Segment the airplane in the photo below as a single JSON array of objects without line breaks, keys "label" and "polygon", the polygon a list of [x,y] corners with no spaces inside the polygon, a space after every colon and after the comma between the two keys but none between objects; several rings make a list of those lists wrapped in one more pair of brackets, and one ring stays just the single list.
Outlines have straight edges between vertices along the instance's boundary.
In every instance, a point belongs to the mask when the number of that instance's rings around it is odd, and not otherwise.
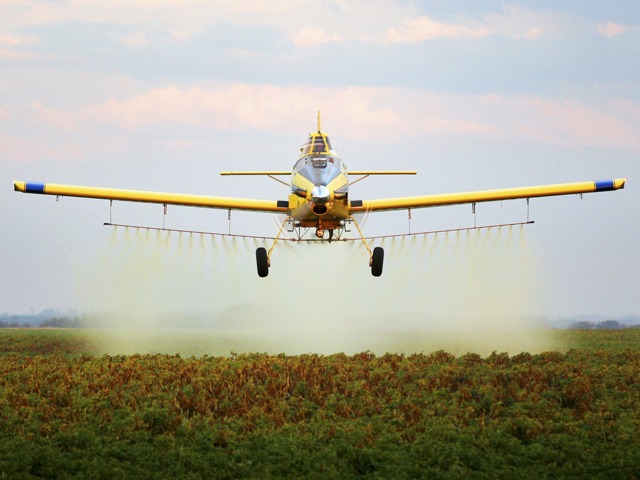
[{"label": "airplane", "polygon": [[[464,204],[472,204],[474,211],[476,203],[484,202],[531,198],[617,190],[625,187],[626,178],[464,192],[366,200],[358,200],[350,197],[349,186],[372,175],[415,175],[416,171],[378,170],[349,170],[332,146],[328,135],[321,130],[320,112],[318,112],[317,131],[309,134],[291,171],[224,171],[220,175],[256,175],[267,176],[292,188],[287,200],[269,200],[237,198],[66,185],[37,182],[14,181],[14,190],[26,193],[152,203],[165,205],[178,205],[233,210],[253,211],[280,214],[287,216],[275,238],[265,237],[273,240],[272,248],[259,247],[256,251],[257,272],[260,277],[268,277],[272,252],[286,225],[290,225],[297,234],[297,240],[302,241],[309,230],[315,230],[315,241],[338,241],[351,223],[355,226],[369,254],[369,266],[373,276],[378,277],[382,274],[384,255],[383,247],[370,248],[354,214]],[[290,184],[275,177],[290,175]],[[350,176],[360,177],[353,181],[348,180]]]}]

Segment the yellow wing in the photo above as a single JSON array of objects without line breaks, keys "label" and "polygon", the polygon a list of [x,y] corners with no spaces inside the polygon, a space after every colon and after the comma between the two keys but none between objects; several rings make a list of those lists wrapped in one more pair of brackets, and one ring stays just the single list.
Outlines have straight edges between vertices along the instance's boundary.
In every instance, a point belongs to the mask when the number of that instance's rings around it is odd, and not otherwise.
[{"label": "yellow wing", "polygon": [[288,201],[265,200],[208,196],[173,193],[141,191],[55,184],[34,182],[14,181],[14,190],[27,193],[90,198],[163,204],[225,209],[244,210],[265,212],[288,213]]},{"label": "yellow wing", "polygon": [[415,175],[418,173],[415,171],[375,171],[363,171],[349,170],[348,173],[350,175],[360,176],[381,175]]},{"label": "yellow wing", "polygon": [[620,179],[592,181],[536,186],[488,190],[409,197],[404,197],[370,200],[351,200],[350,205],[350,214],[368,211],[374,211],[393,210],[485,202],[523,198],[528,198],[563,195],[615,190],[623,188],[627,179],[619,178]]},{"label": "yellow wing", "polygon": [[[291,175],[292,171],[224,171],[219,174],[224,176],[237,175],[255,175],[276,176]],[[367,176],[372,175],[414,175],[418,173],[415,171],[397,171],[393,170],[383,171],[366,171],[348,171],[348,175],[354,175],[359,176],[363,175]]]},{"label": "yellow wing", "polygon": [[268,176],[281,176],[290,175],[293,173],[289,170],[290,171],[226,171],[220,172],[220,175],[227,176],[235,175],[246,176],[254,175],[259,176],[259,175]]}]

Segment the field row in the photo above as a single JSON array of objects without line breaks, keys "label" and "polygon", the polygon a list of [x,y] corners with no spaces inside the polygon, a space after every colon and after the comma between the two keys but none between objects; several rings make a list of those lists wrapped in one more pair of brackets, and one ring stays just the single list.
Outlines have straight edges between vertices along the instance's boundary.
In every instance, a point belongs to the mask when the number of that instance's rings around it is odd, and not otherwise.
[{"label": "field row", "polygon": [[0,357],[0,446],[7,454],[0,457],[0,472],[10,477],[22,471],[23,478],[112,478],[116,477],[157,478],[261,478],[295,476],[310,478],[342,477],[399,478],[544,478],[640,478],[640,352],[629,348],[581,349],[565,353],[468,355],[457,357],[442,351],[429,354],[283,355],[254,354],[191,358],[169,355],[138,355],[122,356],[6,354]]}]

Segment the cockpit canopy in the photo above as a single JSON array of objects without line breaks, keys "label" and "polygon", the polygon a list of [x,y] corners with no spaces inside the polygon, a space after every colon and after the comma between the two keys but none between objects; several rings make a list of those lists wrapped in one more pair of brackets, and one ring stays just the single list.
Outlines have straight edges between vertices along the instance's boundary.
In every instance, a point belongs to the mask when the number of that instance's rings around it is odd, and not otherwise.
[{"label": "cockpit canopy", "polygon": [[307,141],[301,149],[301,156],[312,154],[329,154],[332,149],[330,141],[328,136],[323,133],[320,132],[316,133],[311,133]]}]

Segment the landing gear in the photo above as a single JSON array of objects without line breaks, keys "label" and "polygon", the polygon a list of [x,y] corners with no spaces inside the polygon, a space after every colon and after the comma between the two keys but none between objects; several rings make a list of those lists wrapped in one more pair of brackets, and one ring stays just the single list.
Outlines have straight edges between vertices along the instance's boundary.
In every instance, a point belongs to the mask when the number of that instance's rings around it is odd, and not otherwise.
[{"label": "landing gear", "polygon": [[372,255],[370,264],[371,268],[371,272],[373,276],[377,277],[381,276],[383,268],[384,252],[382,247],[375,247]]},{"label": "landing gear", "polygon": [[350,219],[356,227],[366,248],[369,253],[370,257],[369,265],[373,276],[377,277],[381,276],[383,268],[384,252],[383,247],[375,247],[372,252],[358,224],[354,218],[350,216]]},{"label": "landing gear", "polygon": [[259,247],[256,251],[256,256],[258,276],[263,278],[268,276],[269,270],[269,260],[266,249],[263,247]]},{"label": "landing gear", "polygon": [[[270,259],[274,248],[280,237],[286,224],[292,220],[291,217],[287,217],[283,223],[269,251],[263,247],[257,248],[256,253],[256,259],[257,269],[259,277],[263,278],[268,276],[271,263]],[[375,247],[372,252],[357,222],[352,216],[347,219],[352,222],[356,227],[364,244],[369,254],[369,265],[373,276],[378,277],[382,275],[383,268],[384,252],[383,247]],[[323,239],[325,231],[322,225],[317,225],[315,234],[318,239]],[[334,236],[334,228],[328,228],[329,234],[329,242],[331,242]],[[340,237],[340,232],[345,229],[344,224],[340,224],[340,230],[338,230],[338,240]],[[302,240],[300,234],[298,240]],[[295,225],[294,228],[297,226],[299,229],[300,225]]]},{"label": "landing gear", "polygon": [[266,248],[262,247],[257,248],[256,253],[257,270],[259,277],[263,278],[268,276],[270,265],[270,260],[271,254],[275,246],[281,235],[285,225],[289,221],[291,217],[287,217],[283,223],[277,235],[274,240],[273,244],[267,253]]}]

